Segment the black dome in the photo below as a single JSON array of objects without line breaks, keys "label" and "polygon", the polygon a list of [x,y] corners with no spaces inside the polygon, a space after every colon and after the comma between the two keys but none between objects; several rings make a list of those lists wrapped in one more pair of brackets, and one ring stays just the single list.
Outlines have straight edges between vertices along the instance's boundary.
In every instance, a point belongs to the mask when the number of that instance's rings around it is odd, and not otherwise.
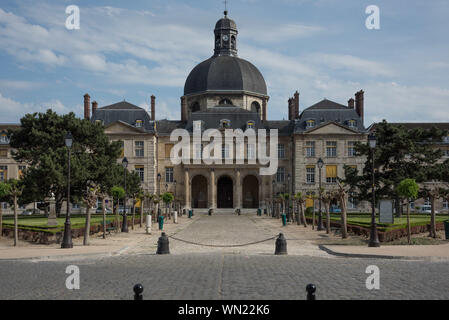
[{"label": "black dome", "polygon": [[232,29],[237,30],[237,26],[234,20],[233,20],[226,17],[217,21],[215,28],[215,30],[225,30]]},{"label": "black dome", "polygon": [[184,95],[199,93],[206,91],[244,91],[258,94],[267,95],[267,87],[264,79],[261,73],[254,65],[247,61],[234,56],[214,56],[209,59],[201,63],[194,68],[189,75],[186,81],[184,91]]}]

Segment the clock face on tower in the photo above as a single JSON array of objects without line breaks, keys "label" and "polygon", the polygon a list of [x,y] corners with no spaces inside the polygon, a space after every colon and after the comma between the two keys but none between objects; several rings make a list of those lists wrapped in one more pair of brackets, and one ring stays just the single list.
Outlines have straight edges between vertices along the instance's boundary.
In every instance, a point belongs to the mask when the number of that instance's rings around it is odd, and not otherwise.
[{"label": "clock face on tower", "polygon": [[229,39],[228,35],[223,35],[222,37],[223,41],[228,41]]}]

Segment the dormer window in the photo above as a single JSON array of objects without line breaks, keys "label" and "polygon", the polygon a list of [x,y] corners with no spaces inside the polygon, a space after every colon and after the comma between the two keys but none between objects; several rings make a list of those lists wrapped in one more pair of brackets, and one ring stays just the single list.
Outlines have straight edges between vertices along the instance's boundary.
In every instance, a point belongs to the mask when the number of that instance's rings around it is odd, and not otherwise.
[{"label": "dormer window", "polygon": [[247,124],[247,129],[254,129],[255,127],[255,122],[253,121],[248,121]]},{"label": "dormer window", "polygon": [[307,129],[315,127],[315,120],[307,120],[306,123],[306,127]]},{"label": "dormer window", "polygon": [[3,133],[0,133],[0,143],[3,144],[8,144],[9,142],[9,140],[6,133],[5,132],[1,132]]},{"label": "dormer window", "polygon": [[135,126],[138,128],[142,128],[143,126],[143,120],[136,120]]},{"label": "dormer window", "polygon": [[348,122],[348,126],[352,128],[356,128],[357,126],[357,121],[355,120],[349,120]]},{"label": "dormer window", "polygon": [[97,120],[94,122],[98,125],[103,125],[103,121],[101,120]]},{"label": "dormer window", "polygon": [[231,121],[227,119],[224,119],[220,121],[220,128],[230,128],[231,124]]}]

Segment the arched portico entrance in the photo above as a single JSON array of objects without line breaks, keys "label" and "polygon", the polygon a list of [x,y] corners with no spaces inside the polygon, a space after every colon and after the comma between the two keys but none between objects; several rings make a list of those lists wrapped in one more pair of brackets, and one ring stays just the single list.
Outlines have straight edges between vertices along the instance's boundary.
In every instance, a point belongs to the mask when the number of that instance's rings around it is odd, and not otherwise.
[{"label": "arched portico entrance", "polygon": [[217,185],[217,207],[220,208],[233,208],[233,182],[231,178],[226,176],[224,176],[219,178]]},{"label": "arched portico entrance", "polygon": [[259,182],[257,178],[253,175],[249,175],[244,178],[243,182],[242,201],[243,208],[259,208]]},{"label": "arched portico entrance", "polygon": [[204,176],[200,175],[196,175],[192,180],[192,186],[191,184],[192,192],[192,207],[195,208],[207,208],[208,206],[208,184],[207,180]]}]

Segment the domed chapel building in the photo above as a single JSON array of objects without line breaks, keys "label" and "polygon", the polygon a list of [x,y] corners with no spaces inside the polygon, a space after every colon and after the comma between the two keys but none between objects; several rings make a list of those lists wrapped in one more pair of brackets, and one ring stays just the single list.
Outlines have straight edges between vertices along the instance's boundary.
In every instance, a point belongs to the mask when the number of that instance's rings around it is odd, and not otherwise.
[{"label": "domed chapel building", "polygon": [[[238,56],[238,30],[236,24],[225,11],[224,16],[216,23],[214,31],[214,56],[196,65],[187,77],[181,102],[181,119],[176,121],[168,120],[156,120],[156,98],[151,96],[151,115],[143,109],[125,101],[100,108],[93,102],[91,115],[89,94],[84,97],[85,117],[104,125],[106,134],[113,140],[124,140],[122,156],[127,156],[130,169],[140,173],[143,189],[152,193],[173,192],[183,208],[209,208],[226,209],[265,208],[275,195],[282,192],[304,192],[312,196],[318,193],[319,177],[318,159],[322,157],[324,164],[321,173],[321,182],[324,189],[336,188],[337,177],[344,173],[343,165],[357,166],[361,170],[364,160],[354,156],[354,142],[366,141],[367,133],[363,121],[364,104],[362,91],[358,92],[355,99],[350,99],[347,106],[328,100],[323,100],[300,112],[299,92],[295,92],[292,98],[288,99],[288,120],[268,120],[269,97],[266,83],[262,74],[252,63]],[[209,129],[256,129],[267,129],[267,149],[269,149],[270,129],[278,129],[278,169],[275,175],[260,175],[260,162],[239,164],[235,160],[230,164],[187,164],[173,165],[170,159],[170,153],[174,145],[169,138],[174,129],[185,129],[191,133],[199,122],[203,131]],[[245,161],[257,156],[256,145],[250,145],[245,141]],[[223,140],[222,151],[223,158],[229,157],[230,147]],[[203,149],[207,143],[203,141],[201,145],[191,146],[191,154]],[[357,210],[359,204],[350,201],[349,210]],[[307,206],[317,206],[310,196]]]}]

